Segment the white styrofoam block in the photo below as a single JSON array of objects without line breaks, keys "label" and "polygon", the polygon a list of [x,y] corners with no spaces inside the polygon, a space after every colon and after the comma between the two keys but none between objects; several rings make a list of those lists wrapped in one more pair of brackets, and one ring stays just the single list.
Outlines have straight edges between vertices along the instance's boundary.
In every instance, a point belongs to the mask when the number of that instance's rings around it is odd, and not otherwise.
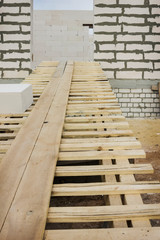
[{"label": "white styrofoam block", "polygon": [[32,86],[31,84],[0,84],[0,114],[9,114],[24,113],[27,108],[33,103],[33,99]]}]

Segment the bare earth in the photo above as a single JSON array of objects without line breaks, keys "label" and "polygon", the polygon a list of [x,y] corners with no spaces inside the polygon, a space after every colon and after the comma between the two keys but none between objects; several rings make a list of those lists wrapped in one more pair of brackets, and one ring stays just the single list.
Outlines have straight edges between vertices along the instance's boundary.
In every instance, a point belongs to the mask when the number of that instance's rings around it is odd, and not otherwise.
[{"label": "bare earth", "polygon": [[[150,181],[159,180],[160,182],[160,119],[128,119],[129,125],[130,125],[130,129],[134,132],[134,136],[141,142],[142,146],[146,153],[146,159],[140,159],[136,160],[136,163],[151,163],[154,169],[154,174],[149,175],[137,175],[136,178],[137,181],[146,180]],[[144,203],[160,203],[160,194],[143,194],[143,199]],[[155,220],[151,223],[155,226],[160,226],[160,220]]]}]

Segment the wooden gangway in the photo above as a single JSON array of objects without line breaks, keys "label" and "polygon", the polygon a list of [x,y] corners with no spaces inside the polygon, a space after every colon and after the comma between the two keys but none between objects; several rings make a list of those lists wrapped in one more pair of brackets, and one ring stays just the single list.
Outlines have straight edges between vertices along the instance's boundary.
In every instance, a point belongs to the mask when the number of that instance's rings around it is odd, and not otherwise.
[{"label": "wooden gangway", "polygon": [[[152,226],[152,219],[160,219],[160,204],[143,204],[142,194],[160,193],[160,185],[158,181],[136,181],[135,174],[153,174],[153,167],[149,164],[137,164],[133,161],[137,158],[145,158],[145,152],[141,149],[141,145],[133,135],[126,120],[122,115],[121,110],[109,83],[99,64],[95,62],[73,62],[42,62],[23,82],[33,84],[34,103],[24,114],[8,115],[0,115],[0,155],[1,159],[0,168],[0,240],[70,240],[74,239],[85,240],[111,239],[128,240],[135,239],[139,240],[160,239],[160,228]],[[104,200],[100,203],[86,201],[86,205],[77,204],[79,198],[95,197],[99,196]],[[58,201],[59,205],[54,204]]]}]

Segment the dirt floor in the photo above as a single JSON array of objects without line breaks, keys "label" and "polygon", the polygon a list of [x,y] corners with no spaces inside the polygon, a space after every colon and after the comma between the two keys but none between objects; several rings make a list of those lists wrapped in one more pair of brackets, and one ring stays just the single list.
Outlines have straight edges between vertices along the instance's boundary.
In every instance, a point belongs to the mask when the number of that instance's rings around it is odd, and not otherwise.
[{"label": "dirt floor", "polygon": [[[154,169],[154,174],[142,175],[136,175],[136,181],[153,181],[160,180],[160,119],[127,119],[129,123],[130,127],[134,134],[133,135],[141,142],[142,146],[146,153],[146,159],[137,159],[135,163],[151,163]],[[90,196],[86,197],[59,197],[51,199],[51,206],[92,206],[105,205],[105,202],[103,196]],[[81,228],[106,228],[106,222],[102,223],[87,223],[55,224],[47,224],[46,229],[61,229],[70,228],[74,229]],[[148,203],[160,203],[160,194],[142,194],[143,202],[147,204]],[[160,220],[151,220],[152,226],[160,226]],[[68,182],[73,181],[73,179],[64,179]],[[86,178],[85,180],[87,183],[90,179]],[[96,181],[100,181],[100,179],[93,179]]]},{"label": "dirt floor", "polygon": [[[154,169],[154,174],[149,175],[138,175],[136,176],[136,180],[152,181],[159,180],[160,182],[160,119],[128,119],[129,125],[130,125],[130,129],[134,132],[134,136],[141,142],[142,146],[146,153],[146,159],[138,159],[137,158],[136,163],[151,163]],[[144,203],[160,203],[160,194],[143,194],[142,196]],[[153,226],[160,226],[160,221],[158,220],[154,220]]]},{"label": "dirt floor", "polygon": [[139,162],[143,163],[141,162],[151,163],[154,168],[155,171],[153,175],[148,176],[148,180],[159,180],[160,182],[160,119],[128,119],[129,125],[130,125],[130,129],[134,132],[134,136],[141,142],[142,146],[146,153],[146,159],[141,160],[137,160],[137,164]]}]

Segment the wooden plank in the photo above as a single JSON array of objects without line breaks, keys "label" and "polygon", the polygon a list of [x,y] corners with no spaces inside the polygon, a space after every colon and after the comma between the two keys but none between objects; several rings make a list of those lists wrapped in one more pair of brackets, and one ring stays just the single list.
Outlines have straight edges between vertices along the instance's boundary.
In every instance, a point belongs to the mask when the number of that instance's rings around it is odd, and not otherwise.
[{"label": "wooden plank", "polygon": [[52,190],[52,196],[86,196],[105,195],[109,195],[132,194],[154,193],[160,193],[160,184],[151,184],[148,182],[145,184],[141,183],[127,184],[120,184],[116,183],[114,184],[110,183],[109,186],[107,183],[103,182],[104,183],[93,183],[73,184],[54,184]]},{"label": "wooden plank", "polygon": [[107,123],[65,123],[64,126],[64,130],[79,130],[96,129],[100,128],[101,129],[105,128],[108,129],[128,129],[129,127],[129,126],[128,122],[119,122],[111,123],[105,122]]},{"label": "wooden plank", "polygon": [[[48,85],[44,91],[32,112],[26,121],[24,125],[20,130],[18,135],[17,135],[16,139],[11,146],[0,166],[0,190],[1,194],[0,203],[0,229],[2,228],[12,202],[15,196],[15,191],[16,193],[18,187],[27,165],[30,156],[35,145],[36,141],[49,109],[57,90],[57,88],[60,82],[60,78],[54,78]],[[11,134],[1,134],[0,139],[11,138],[15,138],[15,133]]]},{"label": "wooden plank", "polygon": [[146,155],[145,154],[144,150],[138,149],[136,150],[122,150],[104,151],[94,151],[76,152],[61,152],[60,151],[58,160],[61,161],[82,160],[94,160],[111,159],[115,159],[132,158],[145,158]]},{"label": "wooden plank", "polygon": [[49,210],[47,222],[53,223],[60,222],[94,222],[113,221],[122,220],[143,219],[160,219],[160,204],[143,204],[141,205],[134,205],[130,206],[126,205],[118,206],[105,206],[83,207],[53,207],[49,208]]},{"label": "wooden plank", "polygon": [[84,143],[91,144],[89,143],[94,143],[98,144],[106,142],[104,143],[115,143],[116,145],[116,142],[138,142],[135,137],[128,137],[118,136],[120,137],[115,137],[105,138],[107,137],[101,138],[102,137],[96,138],[74,138],[76,139],[68,138],[62,138],[61,143],[62,144],[70,144],[74,145],[72,144]]},{"label": "wooden plank", "polygon": [[109,165],[101,165],[83,166],[65,166],[57,167],[56,170],[56,176],[90,176],[103,175],[108,174],[106,175],[125,174],[149,174],[153,173],[153,170],[152,165],[148,164],[131,164],[130,166],[126,166],[122,164],[121,166]]},{"label": "wooden plank", "polygon": [[134,133],[130,130],[109,130],[105,131],[67,131],[63,132],[63,136],[64,138],[68,137],[73,138],[78,137],[76,138],[88,137],[86,138],[91,137],[108,137],[112,136],[116,137],[123,136],[132,136],[133,134]]},{"label": "wooden plank", "polygon": [[[63,125],[70,86],[71,79],[72,75],[73,67],[72,65],[67,65],[65,72],[61,80],[54,98],[52,101],[49,111],[46,117],[40,133],[38,137],[35,145],[29,158],[28,163],[16,193],[8,214],[4,223],[0,237],[3,239],[9,238],[7,239],[42,239],[44,231],[52,186],[54,171],[56,164]],[[15,217],[19,221],[14,221]],[[21,144],[19,148],[24,145]],[[32,121],[32,127],[34,124]],[[21,155],[24,156],[24,153]],[[37,118],[37,114],[35,117]]]},{"label": "wooden plank", "polygon": [[80,151],[95,150],[100,151],[112,149],[137,149],[141,148],[141,145],[138,141],[134,142],[108,142],[108,143],[104,141],[105,142],[100,143],[96,142],[94,143],[90,143],[86,144],[86,143],[65,144],[61,144],[60,146],[60,150],[61,152],[66,151]]},{"label": "wooden plank", "polygon": [[109,117],[108,115],[106,119],[106,116],[101,116],[95,117],[97,116],[87,117],[66,117],[65,120],[66,123],[79,123],[96,122],[94,121],[98,122],[100,121],[103,122],[101,121],[110,122],[123,121],[126,119],[123,116],[119,115],[109,115]]},{"label": "wooden plank", "polygon": [[46,230],[44,239],[47,240],[76,240],[74,239],[83,240],[117,240],[115,239],[122,240],[135,240],[135,238],[139,240],[149,240],[153,239],[156,240],[160,240],[160,227],[150,228],[142,228],[140,227],[135,229],[133,228],[128,228],[100,229],[81,229],[61,230]]}]

